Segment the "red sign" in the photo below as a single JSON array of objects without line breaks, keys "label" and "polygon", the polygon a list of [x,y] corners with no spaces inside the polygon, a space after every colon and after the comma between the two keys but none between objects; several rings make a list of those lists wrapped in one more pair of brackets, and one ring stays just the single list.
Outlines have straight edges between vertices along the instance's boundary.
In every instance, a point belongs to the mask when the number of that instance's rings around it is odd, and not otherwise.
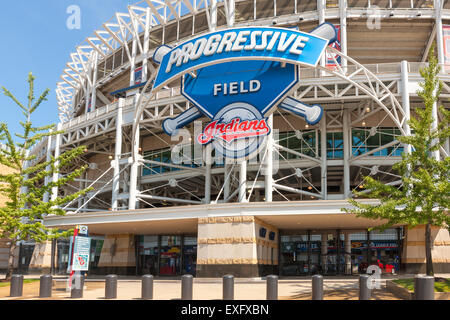
[{"label": "red sign", "polygon": [[443,39],[444,59],[444,71],[449,72],[450,72],[450,25],[443,25]]},{"label": "red sign", "polygon": [[228,123],[217,120],[209,123],[205,128],[202,134],[197,137],[197,141],[201,144],[206,144],[215,139],[219,138],[229,143],[235,140],[245,138],[267,135],[270,131],[269,125],[267,123],[266,118],[260,119],[246,120],[242,121],[238,118],[235,118]]}]

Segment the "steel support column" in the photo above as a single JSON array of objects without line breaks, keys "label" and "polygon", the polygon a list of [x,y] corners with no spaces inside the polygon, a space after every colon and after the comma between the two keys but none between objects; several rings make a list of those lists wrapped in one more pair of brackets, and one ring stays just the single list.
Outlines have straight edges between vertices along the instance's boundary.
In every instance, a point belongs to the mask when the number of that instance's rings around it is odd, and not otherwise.
[{"label": "steel support column", "polygon": [[246,160],[242,160],[244,161],[240,162],[239,182],[239,202],[247,202],[246,196],[247,172],[247,162]]},{"label": "steel support column", "polygon": [[343,154],[343,171],[344,175],[343,180],[343,189],[344,199],[350,196],[350,150],[351,152],[350,143],[350,114],[348,109],[344,109],[343,116],[343,149],[344,147]]},{"label": "steel support column", "polygon": [[[140,127],[139,124],[135,133],[134,142],[134,146],[132,147],[133,153],[132,157],[133,161],[131,165],[130,175],[129,198],[129,210],[133,210],[136,209],[137,195],[139,191],[137,189],[138,172],[140,153],[139,155],[140,135]],[[139,99],[139,94],[136,94],[134,103],[136,104]],[[135,121],[139,121],[136,118]]]},{"label": "steel support column", "polygon": [[[347,6],[348,8],[347,0],[339,0],[340,23],[340,42],[341,52],[345,55],[347,55]],[[343,70],[346,71],[347,63],[346,59],[342,59],[341,62]]]},{"label": "steel support column", "polygon": [[112,164],[114,168],[113,184],[112,189],[112,198],[111,209],[114,211],[118,210],[118,198],[120,186],[120,160],[122,152],[122,122],[123,116],[122,116],[124,100],[125,99],[121,98],[118,103],[117,115],[116,120],[116,132],[115,151],[115,155],[114,160]]},{"label": "steel support column", "polygon": [[320,124],[321,151],[321,189],[322,199],[325,200],[327,199],[327,141],[326,118],[326,114],[324,110]]},{"label": "steel support column", "polygon": [[442,22],[442,0],[434,0],[435,16],[436,34],[437,50],[438,60],[439,64],[443,65],[444,63],[444,50]]},{"label": "steel support column", "polygon": [[[47,139],[46,161],[47,162],[49,162],[51,159],[51,152],[52,136],[48,136]],[[46,192],[43,197],[43,201],[48,203],[50,196],[49,192]],[[47,186],[49,182],[50,178],[49,176],[46,176],[44,181],[45,186]],[[47,164],[46,171],[50,171],[51,168],[49,164],[48,166]],[[52,129],[49,131],[52,132]]]},{"label": "steel support column", "polygon": [[205,191],[204,196],[205,194],[205,198],[204,200],[206,204],[210,204],[211,200],[211,187],[212,171],[211,173],[212,161],[211,153],[212,151],[212,144],[210,143],[204,147],[204,154],[205,174]]},{"label": "steel support column", "polygon": [[[55,140],[55,147],[54,156],[56,160],[60,155],[60,154],[61,134],[57,134]],[[55,201],[57,199],[58,193],[58,188],[59,187],[55,186],[52,188],[51,201]],[[58,172],[54,172],[56,173],[53,173],[52,180],[53,182],[57,182],[59,178],[59,176]],[[62,127],[62,123],[60,121],[57,126],[57,131],[61,131]],[[59,161],[55,161],[55,166],[59,166]]]},{"label": "steel support column", "polygon": [[91,111],[95,111],[96,109],[97,89],[96,84],[97,86],[97,78],[98,58],[98,53],[99,52],[95,51],[93,53],[93,68],[92,73],[93,71],[92,79],[92,83],[91,102]]},{"label": "steel support column", "polygon": [[[274,146],[273,139],[273,129],[272,129],[270,133],[267,137],[266,152],[266,161],[265,184],[265,202],[272,202],[273,190],[273,150]],[[273,113],[268,118],[268,124],[270,128],[273,128],[273,117]]]},{"label": "steel support column", "polygon": [[[401,76],[402,82],[401,80],[402,98],[402,106],[405,113],[405,119],[403,124],[403,128],[407,136],[411,135],[411,131],[408,122],[410,118],[410,106],[409,87],[408,62],[404,60],[401,63]],[[406,153],[411,153],[411,145],[407,144],[404,146]]]}]

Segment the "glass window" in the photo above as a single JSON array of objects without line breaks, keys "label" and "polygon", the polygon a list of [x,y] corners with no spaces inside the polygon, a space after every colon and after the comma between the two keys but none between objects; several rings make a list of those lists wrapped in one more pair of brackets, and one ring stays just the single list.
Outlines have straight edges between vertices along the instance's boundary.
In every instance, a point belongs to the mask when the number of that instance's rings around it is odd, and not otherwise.
[{"label": "glass window", "polygon": [[[397,139],[397,137],[401,134],[399,128],[379,128],[373,127],[371,128],[356,128],[352,130],[352,152],[354,156],[357,156],[363,154],[387,144]],[[404,147],[400,144],[398,144],[393,146],[385,148],[376,152],[371,154],[370,156],[401,156]]]},{"label": "glass window", "polygon": [[341,132],[327,132],[327,158],[330,159],[342,159],[343,157],[343,133]]}]

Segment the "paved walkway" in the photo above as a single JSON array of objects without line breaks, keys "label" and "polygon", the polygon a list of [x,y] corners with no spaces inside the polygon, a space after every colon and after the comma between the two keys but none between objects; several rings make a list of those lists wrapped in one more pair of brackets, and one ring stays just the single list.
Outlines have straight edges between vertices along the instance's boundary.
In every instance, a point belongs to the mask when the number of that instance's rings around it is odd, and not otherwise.
[{"label": "paved walkway", "polygon": [[[358,300],[358,278],[336,279],[324,278],[324,300]],[[278,290],[280,300],[311,300],[311,279],[280,279]],[[234,291],[236,300],[266,300],[266,281],[259,279],[235,279],[235,286]],[[222,299],[222,279],[194,279],[193,296],[194,300],[207,300]],[[155,279],[154,284],[154,300],[166,300],[179,299],[181,295],[181,284],[179,280],[171,280]],[[118,300],[135,300],[141,298],[141,280],[136,279],[124,279],[118,281]],[[30,300],[39,299],[39,281],[24,284],[23,296],[18,298],[9,297],[9,286],[0,288],[0,300]],[[86,279],[83,300],[92,300],[105,299],[105,286],[104,281],[97,279]],[[70,293],[65,290],[66,281],[61,279],[53,289],[52,300],[70,299]],[[381,289],[372,290],[373,299],[393,300],[399,299],[384,289],[386,280],[381,280]]]}]

